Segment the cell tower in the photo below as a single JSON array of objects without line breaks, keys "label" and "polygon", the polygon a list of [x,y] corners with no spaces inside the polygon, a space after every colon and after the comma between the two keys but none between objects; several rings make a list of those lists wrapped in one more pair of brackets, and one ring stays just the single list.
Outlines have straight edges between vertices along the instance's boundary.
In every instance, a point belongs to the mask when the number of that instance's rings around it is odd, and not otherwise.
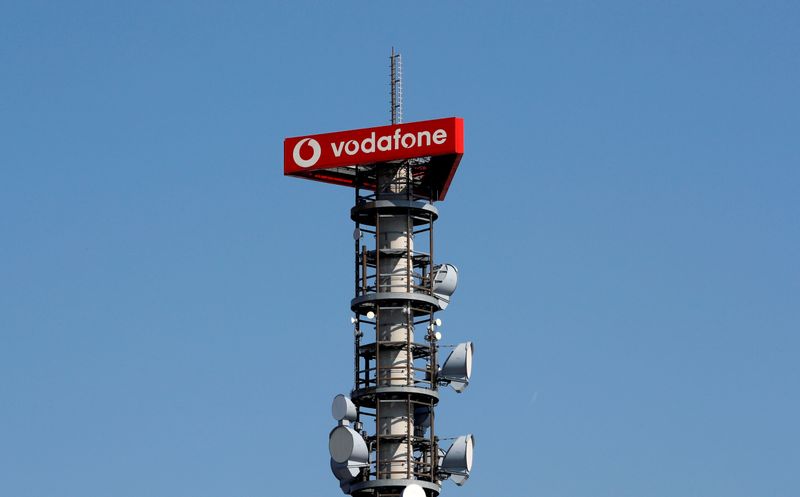
[{"label": "cell tower", "polygon": [[[402,124],[402,56],[391,49],[391,126],[287,138],[284,142],[284,174],[353,187],[356,201],[349,214],[354,223],[354,295],[351,305],[354,334],[354,385],[349,395],[336,395],[331,411],[338,424],[329,434],[331,469],[343,492],[354,497],[437,497],[446,478],[461,486],[469,476],[472,466],[474,440],[472,434],[443,439],[436,435],[435,411],[440,399],[440,387],[449,385],[460,394],[467,386],[471,377],[473,346],[471,341],[452,346],[440,345],[442,320],[435,315],[447,307],[456,288],[458,272],[454,265],[434,263],[434,224],[439,214],[434,202],[443,200],[463,154],[463,119],[449,118]],[[440,349],[451,351],[440,366]],[[452,440],[448,448],[440,445],[443,440]]]}]

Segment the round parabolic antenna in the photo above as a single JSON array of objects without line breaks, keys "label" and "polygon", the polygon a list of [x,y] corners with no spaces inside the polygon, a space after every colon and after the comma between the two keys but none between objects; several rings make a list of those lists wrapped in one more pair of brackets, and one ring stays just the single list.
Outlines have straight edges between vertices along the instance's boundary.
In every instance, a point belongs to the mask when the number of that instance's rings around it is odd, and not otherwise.
[{"label": "round parabolic antenna", "polygon": [[467,435],[465,442],[466,445],[465,450],[466,455],[465,460],[466,458],[466,464],[467,472],[471,472],[473,464],[474,440],[473,435]]},{"label": "round parabolic antenna", "polygon": [[402,491],[401,497],[426,497],[426,493],[422,487],[416,484],[410,484]]},{"label": "round parabolic antenna", "polygon": [[335,420],[340,421],[344,420],[351,421],[355,421],[357,418],[357,408],[350,398],[342,394],[338,394],[333,400],[332,405],[332,415]]},{"label": "round parabolic antenna", "polygon": [[471,378],[474,347],[473,342],[466,342],[466,351],[465,349],[466,355],[466,372],[467,380]]},{"label": "round parabolic antenna", "polygon": [[368,461],[368,448],[362,436],[348,426],[337,426],[331,433],[329,439],[329,451],[333,460],[338,463],[344,463],[348,461],[359,463],[364,463]]},{"label": "round parabolic antenna", "polygon": [[443,264],[433,268],[433,292],[448,298],[453,294],[457,286],[458,276],[458,270],[453,264]]},{"label": "round parabolic antenna", "polygon": [[458,392],[463,392],[468,386],[472,371],[473,355],[474,348],[472,342],[465,342],[457,345],[446,359],[440,370],[440,378],[449,382],[450,386]]},{"label": "round parabolic antenna", "polygon": [[466,472],[467,474],[471,471],[473,463],[474,439],[472,435],[463,435],[457,437],[445,455],[440,464],[442,469],[446,472]]}]

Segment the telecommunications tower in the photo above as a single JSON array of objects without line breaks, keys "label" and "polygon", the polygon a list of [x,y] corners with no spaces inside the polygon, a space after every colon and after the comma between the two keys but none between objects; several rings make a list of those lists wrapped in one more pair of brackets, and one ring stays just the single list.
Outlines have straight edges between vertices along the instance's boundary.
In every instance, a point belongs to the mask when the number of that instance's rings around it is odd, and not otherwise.
[{"label": "telecommunications tower", "polygon": [[[354,337],[354,385],[349,395],[338,395],[333,399],[332,414],[338,424],[330,433],[329,444],[332,471],[344,493],[356,497],[437,497],[446,478],[462,486],[472,470],[474,436],[438,437],[434,413],[440,399],[440,387],[448,385],[460,394],[467,386],[471,377],[473,344],[469,341],[453,345],[440,344],[442,320],[435,314],[446,309],[456,288],[458,272],[454,265],[434,263],[434,224],[439,214],[434,202],[443,200],[463,154],[463,120],[455,117],[402,124],[402,92],[401,55],[391,50],[391,125],[284,139],[284,174],[353,187],[356,201],[349,214],[354,223],[354,297],[351,302]],[[449,351],[448,357],[440,364],[440,354]]]}]

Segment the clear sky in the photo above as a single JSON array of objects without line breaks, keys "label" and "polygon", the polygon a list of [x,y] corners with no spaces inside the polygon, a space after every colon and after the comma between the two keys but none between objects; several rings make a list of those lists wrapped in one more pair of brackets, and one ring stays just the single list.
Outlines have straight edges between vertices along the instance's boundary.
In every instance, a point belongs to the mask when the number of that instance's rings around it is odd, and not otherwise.
[{"label": "clear sky", "polygon": [[800,95],[800,2],[779,0],[400,2],[348,1],[0,1],[0,495],[7,497],[317,497],[341,495],[327,464],[331,397],[351,388],[352,190],[282,176],[283,137],[384,124],[388,121],[388,55],[393,44],[404,53],[406,120],[462,116],[466,126],[466,153],[437,223],[437,256],[460,267],[460,286],[443,317],[444,342],[475,340],[475,379],[465,394],[444,392],[436,420],[440,435],[476,434],[474,477],[462,489],[446,483],[444,496],[641,497],[795,497],[800,494]]}]

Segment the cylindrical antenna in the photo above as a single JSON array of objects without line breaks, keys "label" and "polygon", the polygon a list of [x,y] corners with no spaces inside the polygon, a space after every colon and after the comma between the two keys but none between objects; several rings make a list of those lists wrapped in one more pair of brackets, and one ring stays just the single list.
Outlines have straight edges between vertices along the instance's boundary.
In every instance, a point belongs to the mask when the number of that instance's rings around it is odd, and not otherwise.
[{"label": "cylindrical antenna", "polygon": [[402,78],[402,57],[400,53],[396,53],[393,46],[390,59],[391,79],[390,92],[391,90],[391,124],[398,124],[402,123],[403,117]]}]

